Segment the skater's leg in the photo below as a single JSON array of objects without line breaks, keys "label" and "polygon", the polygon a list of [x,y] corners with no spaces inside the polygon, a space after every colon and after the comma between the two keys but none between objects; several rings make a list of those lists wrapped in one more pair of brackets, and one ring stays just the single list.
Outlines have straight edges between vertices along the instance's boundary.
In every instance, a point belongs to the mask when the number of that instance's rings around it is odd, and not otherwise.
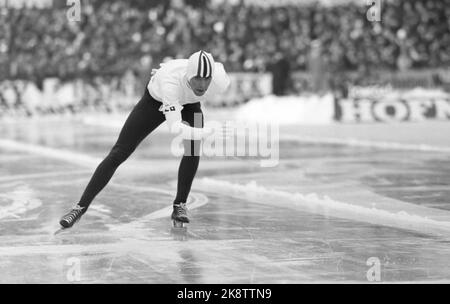
[{"label": "skater's leg", "polygon": [[[191,188],[192,183],[199,165],[200,155],[200,147],[201,141],[185,140],[184,143],[184,154],[181,160],[178,172],[177,194],[174,203],[186,202]],[[195,104],[191,104],[185,105],[182,111],[182,119],[192,127],[203,128],[203,115],[201,109],[200,103]]]},{"label": "skater's leg", "polygon": [[174,203],[181,202],[186,202],[188,196],[191,188],[192,183],[199,165],[200,157],[195,155],[189,156],[184,155],[181,160],[178,172],[177,194]]},{"label": "skater's leg", "polygon": [[106,185],[109,181],[120,164],[122,164],[133,152],[143,139],[163,122],[165,118],[163,114],[158,110],[160,104],[151,98],[147,91],[144,96],[134,108],[128,117],[121,131],[117,141],[105,159],[99,164],[85,190],[79,202],[79,206],[87,208],[95,197]]}]

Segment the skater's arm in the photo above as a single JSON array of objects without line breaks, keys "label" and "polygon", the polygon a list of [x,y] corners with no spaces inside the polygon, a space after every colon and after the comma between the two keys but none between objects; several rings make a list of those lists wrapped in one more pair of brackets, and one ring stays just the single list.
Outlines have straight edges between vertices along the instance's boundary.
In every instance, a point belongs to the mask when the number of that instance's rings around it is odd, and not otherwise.
[{"label": "skater's arm", "polygon": [[221,125],[221,124],[209,127],[207,126],[200,128],[192,127],[187,124],[182,122],[181,116],[181,112],[182,106],[178,104],[179,110],[177,111],[177,105],[169,105],[164,107],[170,109],[165,113],[166,121],[169,127],[170,132],[174,134],[182,134],[183,139],[192,140],[201,140],[206,138],[211,135],[216,136],[220,139],[225,139],[233,136],[234,132],[232,128],[226,124]]},{"label": "skater's arm", "polygon": [[[162,89],[163,93],[163,104],[159,109],[165,116],[167,124],[171,133],[176,134],[182,133],[183,139],[194,140],[200,140],[207,136],[210,133],[208,129],[192,127],[182,122],[182,118],[181,111],[183,108],[180,103],[180,97],[181,93],[180,91],[179,80],[171,75],[167,75],[163,80],[163,85]],[[198,125],[202,125],[200,121]]]},{"label": "skater's arm", "polygon": [[217,94],[218,93],[225,93],[228,89],[231,83],[231,81],[224,68],[223,64],[221,63],[216,62],[215,65],[215,74],[213,78],[213,83],[216,89]]}]

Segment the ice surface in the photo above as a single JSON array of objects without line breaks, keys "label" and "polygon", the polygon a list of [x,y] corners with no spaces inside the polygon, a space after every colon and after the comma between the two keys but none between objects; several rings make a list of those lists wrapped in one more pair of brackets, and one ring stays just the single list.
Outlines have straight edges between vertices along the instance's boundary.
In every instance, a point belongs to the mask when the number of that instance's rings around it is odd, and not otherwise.
[{"label": "ice surface", "polygon": [[[0,125],[0,283],[73,283],[157,283],[257,283],[368,282],[369,258],[380,260],[381,282],[450,282],[449,186],[448,124],[431,123],[389,126],[300,126],[280,128],[280,164],[273,168],[261,168],[258,162],[245,158],[202,158],[188,205],[192,221],[188,226],[188,237],[180,239],[171,234],[170,205],[176,190],[175,182],[179,159],[170,155],[170,139],[164,131],[158,131],[147,138],[128,161],[123,165],[75,228],[54,237],[59,218],[77,201],[97,164],[107,153],[117,137],[116,123],[93,128],[92,122],[85,124],[67,119]],[[349,137],[372,142],[393,142],[409,149],[394,149],[380,145],[352,145],[345,142]],[[442,150],[415,149],[418,145],[438,147]],[[74,267],[79,265],[80,277],[73,276]],[[308,136],[316,138],[315,142],[304,140]],[[338,142],[326,142],[329,137]]]}]

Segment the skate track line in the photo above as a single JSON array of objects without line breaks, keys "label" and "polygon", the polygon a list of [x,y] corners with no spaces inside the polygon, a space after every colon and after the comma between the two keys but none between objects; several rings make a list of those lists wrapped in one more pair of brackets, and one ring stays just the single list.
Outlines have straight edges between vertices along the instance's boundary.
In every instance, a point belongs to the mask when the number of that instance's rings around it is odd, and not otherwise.
[{"label": "skate track line", "polygon": [[5,139],[0,139],[0,147],[6,149],[17,151],[27,152],[31,154],[39,155],[45,157],[60,160],[87,168],[92,169],[96,167],[102,160],[102,159],[79,153],[37,145],[19,142],[17,141]]},{"label": "skate track line", "polygon": [[71,176],[79,174],[87,174],[92,172],[87,170],[82,170],[72,171],[68,172],[66,169],[66,171],[48,172],[44,173],[40,173],[24,174],[8,176],[4,177],[0,177],[0,183],[5,182],[17,181],[21,181],[29,179],[38,179],[52,177]]},{"label": "skate track line", "polygon": [[[166,217],[170,217],[173,209],[172,204],[169,204],[169,206],[162,208],[126,224],[107,224],[108,228],[112,231],[131,232],[136,232],[136,229],[146,229],[146,222],[153,220],[162,218]],[[167,190],[149,187],[135,186],[119,184],[115,183],[111,183],[111,186],[122,188],[129,190],[155,193],[155,192],[169,195],[173,195],[173,192]],[[210,202],[206,195],[199,193],[191,192],[191,199],[186,203],[190,210],[196,209],[205,205]]]},{"label": "skate track line", "polygon": [[351,138],[343,138],[321,137],[300,136],[292,135],[282,135],[281,139],[285,140],[318,144],[329,144],[342,145],[354,147],[369,148],[377,148],[385,150],[399,150],[427,152],[450,153],[450,147],[442,147],[423,144],[412,144],[393,142],[377,141],[363,140]]},{"label": "skate track line", "polygon": [[[85,154],[47,147],[10,140],[4,139],[0,139],[0,147],[6,149],[25,152],[32,154],[54,159],[60,160],[80,166],[93,169],[102,161],[102,159],[90,156]],[[170,215],[173,206],[168,206],[168,207],[155,211],[139,219],[137,224],[141,225],[146,221],[161,218]],[[109,183],[113,186],[125,188],[132,190],[145,191],[149,191],[169,195],[173,195],[173,192],[168,190],[146,186],[144,187],[123,185],[115,183]],[[203,194],[191,192],[193,201],[187,203],[190,210],[201,207],[209,202],[208,198]],[[121,226],[123,229],[130,226]]]},{"label": "skate track line", "polygon": [[[59,244],[37,243],[35,245],[13,246],[0,246],[0,256],[39,255],[56,254],[54,255],[80,254],[92,252],[103,253],[113,253],[119,255],[124,255],[132,253],[138,253],[161,259],[171,259],[166,255],[171,254],[178,256],[177,250],[186,248],[186,242],[175,241],[172,237],[147,237],[144,241],[136,238],[130,238],[122,237],[120,242],[106,243],[66,244]],[[230,249],[236,243],[244,243],[250,241],[246,239],[208,240],[203,240],[189,240],[189,247],[197,248],[200,250],[206,249],[219,252],[223,249]],[[171,247],[175,250],[168,250],[167,247]]]}]

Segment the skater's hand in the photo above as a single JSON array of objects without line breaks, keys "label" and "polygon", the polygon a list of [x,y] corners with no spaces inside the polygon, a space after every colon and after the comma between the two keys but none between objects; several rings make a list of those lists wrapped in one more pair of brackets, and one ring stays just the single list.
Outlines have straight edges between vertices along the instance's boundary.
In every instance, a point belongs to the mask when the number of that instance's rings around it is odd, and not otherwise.
[{"label": "skater's hand", "polygon": [[151,73],[151,77],[153,77],[159,69],[154,69],[156,68],[152,69]]}]

